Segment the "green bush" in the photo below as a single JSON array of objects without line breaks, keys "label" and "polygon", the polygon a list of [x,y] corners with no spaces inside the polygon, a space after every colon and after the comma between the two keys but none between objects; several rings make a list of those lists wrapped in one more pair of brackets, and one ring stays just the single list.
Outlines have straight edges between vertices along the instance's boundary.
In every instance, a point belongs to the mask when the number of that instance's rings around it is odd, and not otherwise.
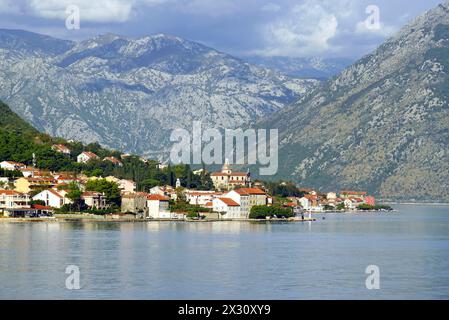
[{"label": "green bush", "polygon": [[377,205],[373,206],[368,204],[360,204],[357,208],[362,211],[379,211],[384,210],[389,211],[393,210],[393,208],[389,206],[385,205]]},{"label": "green bush", "polygon": [[293,217],[294,215],[293,210],[290,208],[284,208],[272,206],[271,207],[267,206],[255,206],[250,209],[252,210],[251,211],[249,217],[251,219],[264,219],[267,217],[273,217],[275,216],[279,218],[286,218]]}]

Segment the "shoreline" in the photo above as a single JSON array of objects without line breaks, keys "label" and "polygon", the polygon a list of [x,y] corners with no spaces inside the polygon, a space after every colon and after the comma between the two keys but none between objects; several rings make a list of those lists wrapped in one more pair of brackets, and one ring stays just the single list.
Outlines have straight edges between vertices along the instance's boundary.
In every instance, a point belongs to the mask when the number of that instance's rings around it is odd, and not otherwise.
[{"label": "shoreline", "polygon": [[449,206],[449,202],[382,202],[382,204],[389,205],[417,205],[424,206],[422,205],[440,206]]},{"label": "shoreline", "polygon": [[310,222],[318,221],[314,218],[310,219],[306,217],[304,220],[300,219],[252,219],[213,219],[198,220],[178,219],[111,219],[92,217],[48,217],[46,218],[0,218],[0,223],[59,223],[82,222],[84,223],[89,222],[98,223],[96,222],[105,223],[138,223],[161,222],[191,223],[203,223],[226,222],[269,222],[274,223],[283,222],[287,223]]}]

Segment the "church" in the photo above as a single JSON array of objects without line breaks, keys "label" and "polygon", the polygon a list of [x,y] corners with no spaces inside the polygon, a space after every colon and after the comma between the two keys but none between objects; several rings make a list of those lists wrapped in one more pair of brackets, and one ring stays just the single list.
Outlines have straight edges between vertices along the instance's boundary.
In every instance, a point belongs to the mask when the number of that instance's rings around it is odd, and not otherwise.
[{"label": "church", "polygon": [[215,172],[211,174],[211,178],[213,182],[215,189],[220,190],[231,190],[237,187],[251,187],[251,179],[249,169],[247,173],[241,172],[233,172],[228,159],[226,159],[225,163],[222,168],[221,172]]}]

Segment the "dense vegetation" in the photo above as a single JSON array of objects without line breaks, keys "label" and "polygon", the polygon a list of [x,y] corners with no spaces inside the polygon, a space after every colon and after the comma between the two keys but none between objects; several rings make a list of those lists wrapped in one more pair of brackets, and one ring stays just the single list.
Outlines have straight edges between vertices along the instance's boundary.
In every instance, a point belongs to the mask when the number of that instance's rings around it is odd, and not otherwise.
[{"label": "dense vegetation", "polygon": [[187,213],[188,218],[189,217],[196,217],[200,215],[202,214],[200,213],[207,213],[212,212],[212,209],[205,208],[197,205],[193,205],[186,202],[181,201],[179,202],[171,202],[170,205],[170,212]]},{"label": "dense vegetation", "polygon": [[263,182],[263,183],[266,187],[270,195],[271,195],[275,197],[303,197],[305,193],[305,192],[299,190],[297,186],[294,184],[290,182],[285,182],[281,181],[277,182],[273,182],[267,181],[269,182]]},{"label": "dense vegetation", "polygon": [[393,209],[393,208],[387,205],[377,205],[373,206],[368,204],[362,204],[358,206],[358,210],[367,211],[392,211]]},{"label": "dense vegetation", "polygon": [[[0,102],[0,139],[0,161],[11,160],[31,165],[34,153],[36,157],[36,168],[54,171],[60,171],[82,173],[88,176],[99,176],[106,177],[111,175],[121,179],[130,179],[135,181],[139,191],[147,191],[156,185],[168,185],[175,186],[176,180],[180,179],[182,185],[188,188],[196,188],[202,190],[209,190],[214,187],[208,173],[194,175],[189,165],[178,165],[159,170],[156,161],[143,161],[140,157],[133,155],[121,159],[122,153],[114,150],[110,150],[97,143],[93,143],[85,145],[79,142],[69,142],[61,138],[53,138],[48,135],[40,133],[9,109],[7,105]],[[77,163],[75,157],[83,151],[90,151],[100,156],[99,160],[93,160],[86,164]],[[70,156],[52,150],[52,144],[64,144],[72,151]],[[112,155],[123,162],[123,166],[117,166],[109,162],[100,160]]]},{"label": "dense vegetation", "polygon": [[270,207],[266,206],[253,206],[251,209],[249,217],[251,219],[264,219],[268,217],[286,218],[293,217],[294,215],[293,210],[290,208],[285,208],[273,206]]}]

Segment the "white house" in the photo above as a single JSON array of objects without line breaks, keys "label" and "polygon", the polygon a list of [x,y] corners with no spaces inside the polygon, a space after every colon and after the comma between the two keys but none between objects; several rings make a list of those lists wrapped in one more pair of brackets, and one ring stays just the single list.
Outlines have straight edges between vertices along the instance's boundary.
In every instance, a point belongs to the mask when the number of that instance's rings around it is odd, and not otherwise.
[{"label": "white house", "polygon": [[25,164],[12,161],[3,161],[1,162],[0,163],[0,168],[4,169],[5,170],[11,170],[11,171],[15,170],[19,170],[25,168],[26,166]]},{"label": "white house", "polygon": [[107,209],[108,207],[106,200],[106,196],[100,192],[86,191],[82,193],[82,198],[87,206],[91,208],[94,208],[102,210],[103,209]]},{"label": "white house", "polygon": [[72,203],[72,201],[67,198],[66,197],[67,192],[63,191],[60,192],[52,189],[48,189],[41,192],[36,195],[31,199],[36,200],[40,200],[45,202],[45,205],[50,207],[57,208],[61,208],[63,205]]},{"label": "white house", "polygon": [[95,153],[84,151],[86,152],[83,152],[77,156],[77,162],[80,163],[86,163],[91,160],[95,159],[99,159],[99,158]]},{"label": "white house", "polygon": [[136,191],[136,184],[134,181],[125,179],[122,179],[117,182],[119,189],[123,192],[127,192],[132,193]]},{"label": "white house", "polygon": [[156,194],[152,194],[147,197],[147,203],[148,213],[147,217],[155,219],[170,219],[174,217],[171,213],[169,209],[169,199],[168,197]]},{"label": "white house", "polygon": [[71,150],[67,147],[61,144],[56,144],[52,146],[52,148],[54,151],[68,155],[69,155],[71,154]]},{"label": "white house", "polygon": [[344,200],[344,204],[346,209],[353,210],[357,209],[358,206],[364,203],[364,202],[362,199],[358,198],[348,198]]},{"label": "white house", "polygon": [[309,210],[309,209],[311,206],[310,200],[308,198],[304,197],[303,197],[299,199],[299,203],[304,210]]},{"label": "white house", "polygon": [[240,189],[233,190],[227,193],[222,197],[227,198],[231,199],[240,205],[240,219],[248,219],[252,206],[260,206],[267,205],[267,194],[262,190],[258,188],[242,188]]},{"label": "white house", "polygon": [[203,191],[189,190],[185,192],[186,200],[189,204],[196,205],[204,206],[205,204],[222,195],[221,193],[217,193],[213,191]]},{"label": "white house", "polygon": [[117,166],[122,167],[123,165],[123,163],[119,160],[116,158],[112,156],[108,157],[106,157],[102,160],[104,161],[108,161]]},{"label": "white house", "polygon": [[215,198],[217,199],[213,199],[212,203],[213,207],[213,211],[219,213],[223,218],[228,219],[242,219],[240,212],[240,208],[241,209],[239,204],[233,200],[229,198]]},{"label": "white house", "polygon": [[0,190],[0,211],[2,211],[6,209],[27,208],[30,200],[28,195],[26,194],[11,190]]}]

